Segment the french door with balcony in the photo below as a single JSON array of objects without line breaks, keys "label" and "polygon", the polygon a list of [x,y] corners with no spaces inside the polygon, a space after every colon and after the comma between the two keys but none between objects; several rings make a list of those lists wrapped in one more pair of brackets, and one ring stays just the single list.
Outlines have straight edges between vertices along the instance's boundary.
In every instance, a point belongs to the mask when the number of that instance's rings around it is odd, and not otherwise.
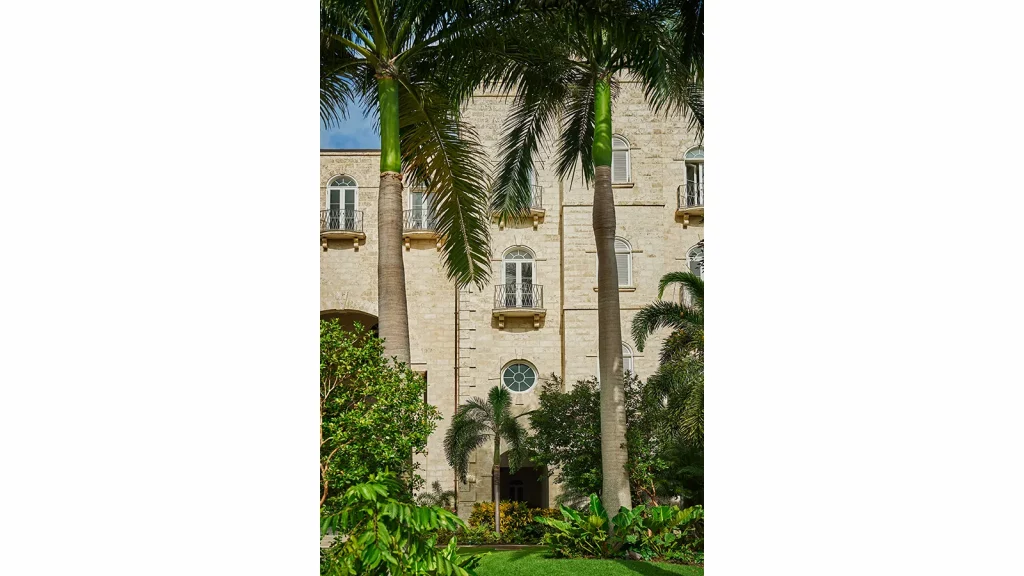
[{"label": "french door with balcony", "polygon": [[505,308],[535,308],[533,291],[534,273],[534,263],[532,254],[523,249],[516,249],[506,254],[504,260]]},{"label": "french door with balcony", "polygon": [[432,229],[431,223],[431,211],[428,197],[421,188],[410,192],[410,205],[411,209],[410,220],[410,225],[412,229],[421,229],[423,230]]},{"label": "french door with balcony", "polygon": [[333,187],[328,190],[328,227],[332,230],[349,230],[354,228],[355,224],[356,196],[356,189],[353,187]]}]

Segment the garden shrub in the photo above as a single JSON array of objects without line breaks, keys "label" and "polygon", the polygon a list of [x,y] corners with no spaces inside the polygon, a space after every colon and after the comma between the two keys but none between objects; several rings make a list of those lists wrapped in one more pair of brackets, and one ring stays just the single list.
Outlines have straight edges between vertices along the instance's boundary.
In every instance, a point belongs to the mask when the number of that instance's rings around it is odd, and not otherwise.
[{"label": "garden shrub", "polygon": [[[519,533],[524,528],[533,521],[530,510],[524,502],[505,501],[500,503],[500,524],[502,535],[507,532],[511,535]],[[469,520],[469,526],[486,526],[493,531],[494,507],[493,502],[476,502],[473,507]]]},{"label": "garden shrub", "polygon": [[703,563],[703,507],[697,506],[681,510],[676,506],[660,506],[648,507],[640,505],[630,510],[624,508],[612,519],[615,529],[612,535],[608,533],[608,515],[597,496],[591,494],[589,509],[583,514],[565,506],[561,507],[562,520],[537,516],[536,521],[551,527],[552,531],[544,536],[543,540],[555,557],[577,558],[582,557],[607,558],[633,554],[648,560],[657,559],[691,563]]},{"label": "garden shrub", "polygon": [[528,508],[524,503],[514,502],[501,502],[501,534],[500,538],[493,532],[493,502],[479,502],[474,505],[469,522],[469,526],[455,531],[441,531],[438,541],[442,545],[453,537],[457,537],[460,544],[501,544],[530,545],[541,544],[544,534],[550,531],[549,527],[536,521],[535,517],[555,518],[559,516],[558,510],[549,508]]},{"label": "garden shrub", "polygon": [[344,330],[337,320],[320,321],[320,503],[327,514],[336,511],[348,487],[366,481],[370,475],[392,470],[404,485],[401,499],[410,501],[414,490],[421,484],[412,455],[423,452],[440,416],[438,408],[423,402],[426,385],[424,379],[404,364],[396,364],[386,357],[382,340],[357,324],[352,330]]},{"label": "garden shrub", "polygon": [[323,515],[321,535],[331,532],[335,535],[335,542],[329,549],[321,551],[321,576],[432,576],[439,575],[474,576],[481,557],[459,555],[457,538],[451,538],[443,549],[436,546],[440,530],[454,532],[466,525],[456,515],[440,507],[417,505],[395,499],[405,490],[392,472],[371,475],[367,481],[350,487],[340,499],[338,512]]}]

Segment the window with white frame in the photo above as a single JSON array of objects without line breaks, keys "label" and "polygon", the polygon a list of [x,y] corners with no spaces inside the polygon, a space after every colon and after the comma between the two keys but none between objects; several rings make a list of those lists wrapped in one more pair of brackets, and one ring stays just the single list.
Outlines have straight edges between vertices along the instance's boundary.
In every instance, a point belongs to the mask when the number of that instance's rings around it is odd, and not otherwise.
[{"label": "window with white frame", "polygon": [[632,286],[632,271],[631,267],[632,261],[631,247],[628,242],[620,238],[616,238],[615,243],[615,253],[618,281],[619,287],[627,287]]},{"label": "window with white frame", "polygon": [[687,257],[690,272],[698,276],[702,279],[704,278],[704,263],[703,240],[691,248],[688,252]]},{"label": "window with white frame", "polygon": [[327,220],[329,229],[351,229],[354,223],[358,197],[358,188],[354,179],[348,176],[341,175],[332,179],[328,186],[326,200]]},{"label": "window with white frame", "polygon": [[623,137],[615,135],[612,139],[612,153],[611,176],[612,183],[626,183],[631,182],[630,149],[629,143]]},{"label": "window with white frame", "polygon": [[507,250],[503,257],[504,292],[505,306],[509,308],[532,308],[536,299],[534,287],[535,280],[534,261],[534,253],[523,247],[515,247]]},{"label": "window with white frame", "polygon": [[537,380],[536,372],[532,366],[522,361],[517,360],[509,364],[503,369],[501,379],[504,386],[511,391],[519,393],[528,391],[533,387]]},{"label": "window with white frame", "polygon": [[[632,252],[630,244],[625,240],[621,238],[616,238],[614,244],[617,278],[619,287],[632,287]],[[595,258],[595,271],[599,273],[599,261]]]},{"label": "window with white frame", "polygon": [[[634,373],[634,359],[633,352],[630,346],[624,342],[622,344],[622,358],[623,376],[627,372]],[[600,362],[598,357],[597,376],[598,383],[600,381]]]},{"label": "window with white frame", "polygon": [[703,147],[696,147],[687,151],[684,157],[686,172],[686,188],[684,202],[687,207],[704,205],[704,151]]}]

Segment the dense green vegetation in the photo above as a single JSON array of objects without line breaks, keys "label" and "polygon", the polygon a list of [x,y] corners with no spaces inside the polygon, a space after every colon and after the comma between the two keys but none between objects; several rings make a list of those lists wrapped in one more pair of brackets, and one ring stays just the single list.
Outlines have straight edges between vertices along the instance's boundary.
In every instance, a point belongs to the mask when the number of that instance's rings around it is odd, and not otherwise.
[{"label": "dense green vegetation", "polygon": [[382,340],[358,325],[353,331],[342,330],[336,320],[320,322],[320,474],[320,503],[328,513],[336,508],[337,500],[349,486],[366,480],[373,474],[389,470],[397,473],[404,484],[410,500],[412,491],[422,483],[410,456],[423,450],[440,417],[437,409],[422,401],[426,385],[422,378],[403,364],[395,364],[385,358]]},{"label": "dense green vegetation", "polygon": [[332,533],[336,538],[331,548],[321,551],[321,576],[417,576],[421,575],[472,576],[480,557],[458,553],[456,540],[452,539],[445,547],[437,547],[437,535],[440,530],[456,530],[464,524],[456,515],[442,508],[420,506],[403,501],[407,490],[390,472],[370,476],[368,481],[350,487],[340,499],[337,512],[322,516],[321,534]]}]

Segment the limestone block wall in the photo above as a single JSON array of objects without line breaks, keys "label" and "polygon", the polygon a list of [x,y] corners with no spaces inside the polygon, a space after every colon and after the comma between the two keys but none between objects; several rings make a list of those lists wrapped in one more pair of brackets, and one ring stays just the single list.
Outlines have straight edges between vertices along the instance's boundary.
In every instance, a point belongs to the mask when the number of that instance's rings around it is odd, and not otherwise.
[{"label": "limestone block wall", "polygon": [[[491,279],[483,288],[472,286],[459,290],[446,280],[439,253],[431,240],[414,241],[404,253],[409,304],[413,367],[428,373],[428,401],[439,408],[443,417],[419,464],[428,484],[438,479],[447,490],[455,484],[453,473],[445,461],[442,442],[457,404],[472,396],[486,397],[488,389],[500,383],[501,370],[513,360],[523,360],[535,368],[539,376],[560,375],[568,386],[598,373],[596,251],[592,227],[593,191],[579,179],[561,180],[553,172],[554,146],[549,142],[542,149],[535,166],[539,185],[543,187],[544,215],[535,228],[532,222],[492,226]],[[630,142],[631,182],[614,186],[618,235],[632,245],[632,285],[620,290],[622,338],[633,351],[634,372],[645,379],[656,371],[658,354],[667,330],[653,336],[641,354],[630,337],[630,323],[638,308],[656,299],[658,279],[667,272],[687,269],[686,252],[705,236],[703,222],[692,222],[686,229],[676,215],[676,188],[685,181],[684,153],[696,143],[685,119],[653,114],[643,102],[641,89],[624,82],[613,105],[613,131]],[[363,211],[366,239],[356,252],[349,241],[330,242],[327,252],[321,251],[321,311],[353,309],[377,315],[377,267],[376,207],[379,172],[379,151],[322,151],[321,156],[321,205],[326,203],[326,184],[337,174],[351,175],[359,185],[358,209]],[[494,286],[503,283],[502,259],[507,250],[522,246],[534,254],[534,283],[543,286],[545,315],[536,329],[533,318],[506,318],[502,329],[494,315]],[[464,118],[475,127],[492,162],[497,160],[497,145],[510,102],[505,96],[479,94],[465,107]],[[459,485],[460,516],[468,516],[473,501],[490,501],[492,448],[488,442],[471,459],[470,482]],[[539,384],[529,391],[513,394],[516,413],[536,408]],[[557,486],[550,486],[551,502],[559,491]],[[672,290],[664,298],[679,298]]]}]

